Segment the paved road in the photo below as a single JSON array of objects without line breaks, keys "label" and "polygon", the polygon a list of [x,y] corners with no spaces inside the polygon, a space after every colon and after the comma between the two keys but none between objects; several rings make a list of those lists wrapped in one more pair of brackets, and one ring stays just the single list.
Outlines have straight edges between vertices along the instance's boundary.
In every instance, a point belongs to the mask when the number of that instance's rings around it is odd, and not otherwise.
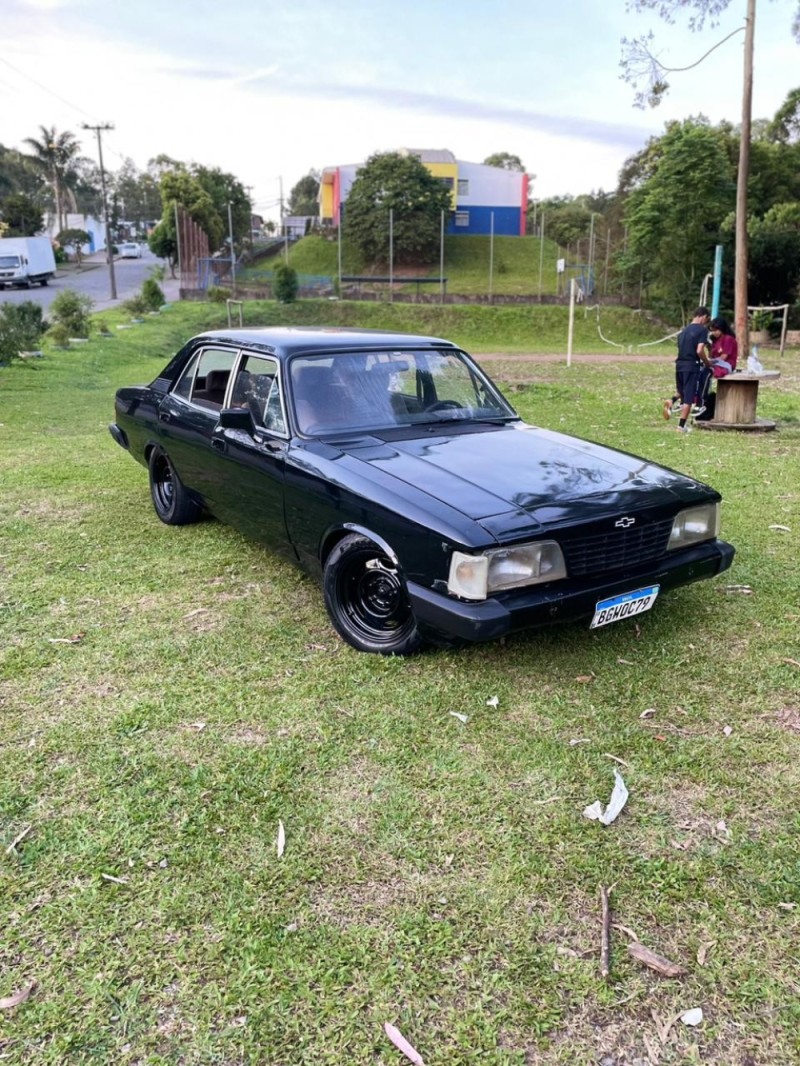
[{"label": "paved road", "polygon": [[114,266],[118,298],[116,302],[110,299],[110,282],[107,264],[101,257],[94,257],[79,273],[71,269],[68,273],[57,268],[56,278],[50,281],[46,288],[36,285],[29,289],[0,289],[0,306],[5,302],[19,302],[30,300],[48,308],[57,294],[65,289],[71,289],[88,294],[94,302],[94,310],[103,310],[113,306],[135,294],[153,267],[162,263],[146,248],[141,259],[115,259]]}]

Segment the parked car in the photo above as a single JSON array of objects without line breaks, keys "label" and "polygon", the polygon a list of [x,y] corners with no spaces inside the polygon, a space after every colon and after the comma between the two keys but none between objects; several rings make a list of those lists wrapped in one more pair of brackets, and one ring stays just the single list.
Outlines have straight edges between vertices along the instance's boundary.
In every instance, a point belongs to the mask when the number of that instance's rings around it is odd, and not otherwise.
[{"label": "parked car", "polygon": [[119,256],[122,258],[142,258],[142,250],[141,245],[136,242],[123,242],[118,246],[119,250]]},{"label": "parked car", "polygon": [[159,519],[172,526],[194,522],[206,511],[299,563],[320,579],[330,620],[342,638],[360,651],[394,654],[414,653],[426,642],[481,642],[521,629],[584,619],[593,629],[647,612],[665,590],[719,574],[731,565],[735,549],[718,538],[720,495],[712,488],[640,457],[524,423],[477,364],[453,343],[430,337],[339,329],[222,329],[190,339],[151,384],[119,389],[111,436],[148,470],[152,501]]}]

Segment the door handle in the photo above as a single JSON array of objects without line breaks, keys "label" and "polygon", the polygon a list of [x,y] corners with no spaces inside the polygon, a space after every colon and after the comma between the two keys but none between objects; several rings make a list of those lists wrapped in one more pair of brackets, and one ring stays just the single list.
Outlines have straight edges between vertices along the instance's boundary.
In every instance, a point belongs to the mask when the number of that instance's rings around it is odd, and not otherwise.
[{"label": "door handle", "polygon": [[221,452],[224,452],[226,448],[226,441],[222,438],[216,437],[211,439],[211,447]]},{"label": "door handle", "polygon": [[164,421],[162,422],[167,422],[171,421],[171,413],[167,410],[160,410],[158,416],[159,420]]}]

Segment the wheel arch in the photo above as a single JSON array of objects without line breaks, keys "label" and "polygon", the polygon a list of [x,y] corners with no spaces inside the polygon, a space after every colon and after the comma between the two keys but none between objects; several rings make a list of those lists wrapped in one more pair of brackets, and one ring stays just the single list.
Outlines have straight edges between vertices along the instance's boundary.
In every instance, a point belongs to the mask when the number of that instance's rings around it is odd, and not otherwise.
[{"label": "wheel arch", "polygon": [[384,538],[367,527],[356,523],[344,523],[343,525],[329,531],[325,536],[322,543],[320,553],[320,564],[323,569],[331,552],[340,541],[350,534],[356,534],[364,536],[376,544],[398,568],[402,569],[395,551]]}]

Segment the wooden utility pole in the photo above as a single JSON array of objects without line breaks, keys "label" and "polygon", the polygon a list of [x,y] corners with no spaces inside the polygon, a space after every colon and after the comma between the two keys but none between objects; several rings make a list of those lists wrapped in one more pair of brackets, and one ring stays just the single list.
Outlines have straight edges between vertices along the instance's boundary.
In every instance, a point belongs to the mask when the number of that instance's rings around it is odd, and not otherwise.
[{"label": "wooden utility pole", "polygon": [[86,130],[93,130],[97,136],[102,195],[106,241],[107,262],[109,270],[110,290],[111,299],[116,300],[117,296],[114,267],[112,243],[108,209],[106,185],[102,149],[101,132],[115,129],[110,123],[94,125],[83,123],[82,128]]},{"label": "wooden utility pole", "polygon": [[747,0],[747,10],[745,34],[742,110],[739,162],[737,180],[736,209],[735,288],[735,328],[740,360],[746,360],[749,353],[748,309],[748,236],[747,221],[748,199],[747,190],[749,170],[752,108],[754,36],[756,0]]}]

